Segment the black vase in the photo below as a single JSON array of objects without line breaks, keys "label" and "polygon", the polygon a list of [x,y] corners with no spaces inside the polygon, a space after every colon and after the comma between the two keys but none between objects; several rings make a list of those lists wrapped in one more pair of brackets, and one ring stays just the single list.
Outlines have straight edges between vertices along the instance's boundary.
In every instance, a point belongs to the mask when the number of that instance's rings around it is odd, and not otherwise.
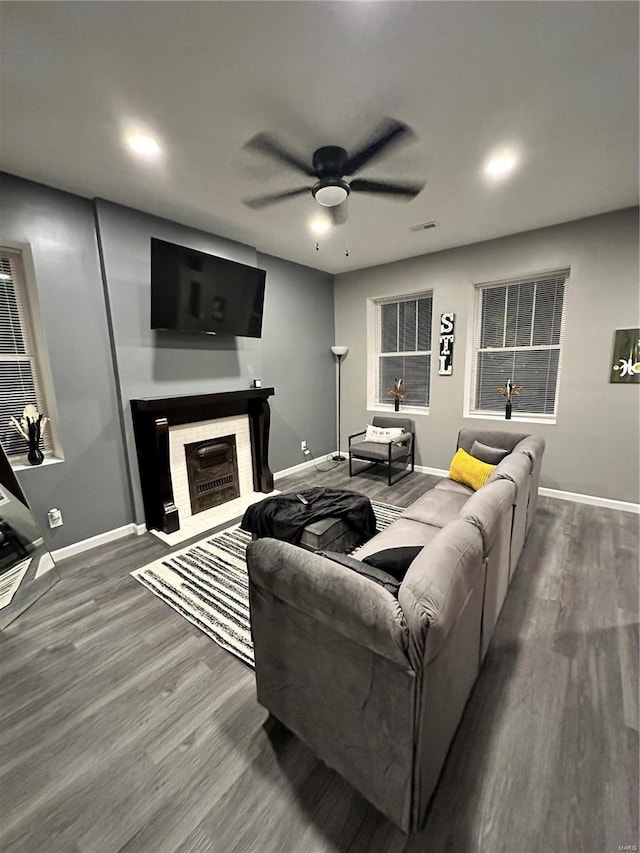
[{"label": "black vase", "polygon": [[394,400],[394,409],[397,413],[399,411],[400,403],[400,399],[399,397],[395,397]]},{"label": "black vase", "polygon": [[41,432],[40,423],[30,423],[28,427],[29,435],[29,450],[27,456],[28,462],[32,465],[40,465],[44,460],[44,455],[40,448]]},{"label": "black vase", "polygon": [[505,414],[505,419],[511,419],[512,409],[512,405],[511,401],[507,401],[506,405]]},{"label": "black vase", "polygon": [[28,462],[32,465],[40,465],[44,460],[44,455],[40,447],[36,444],[30,444],[28,453],[27,458]]}]

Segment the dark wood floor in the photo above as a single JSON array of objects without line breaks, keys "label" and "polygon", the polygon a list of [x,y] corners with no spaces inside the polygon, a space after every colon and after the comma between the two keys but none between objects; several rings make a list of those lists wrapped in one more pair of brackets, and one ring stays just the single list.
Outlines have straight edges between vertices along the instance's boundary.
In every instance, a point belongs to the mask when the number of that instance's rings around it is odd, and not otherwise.
[{"label": "dark wood floor", "polygon": [[[537,517],[521,559],[491,647],[454,742],[423,832],[408,839],[285,729],[269,720],[255,699],[253,673],[128,576],[130,571],[167,552],[151,535],[127,539],[66,561],[61,567],[62,580],[1,635],[2,693],[0,712],[0,850],[24,853],[108,853],[119,850],[152,853],[401,853],[552,853],[600,853],[638,842],[638,516],[541,497]],[[415,474],[388,490],[378,474],[355,477],[350,486],[386,502],[406,505],[433,484],[436,478]],[[348,485],[345,463],[330,472],[291,476],[277,485],[287,490],[313,484]]]}]

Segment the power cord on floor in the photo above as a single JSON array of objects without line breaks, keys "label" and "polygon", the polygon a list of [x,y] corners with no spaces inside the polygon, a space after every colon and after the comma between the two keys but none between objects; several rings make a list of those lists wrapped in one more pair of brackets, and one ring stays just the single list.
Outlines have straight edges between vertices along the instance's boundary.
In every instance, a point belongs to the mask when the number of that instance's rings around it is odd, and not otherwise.
[{"label": "power cord on floor", "polygon": [[312,452],[307,448],[304,452],[303,450],[305,456],[311,456],[313,461],[315,470],[321,473],[328,472],[334,469],[340,465],[340,461],[332,461],[329,453],[327,461],[331,460],[331,465],[330,463],[329,467],[320,468],[318,462]]}]

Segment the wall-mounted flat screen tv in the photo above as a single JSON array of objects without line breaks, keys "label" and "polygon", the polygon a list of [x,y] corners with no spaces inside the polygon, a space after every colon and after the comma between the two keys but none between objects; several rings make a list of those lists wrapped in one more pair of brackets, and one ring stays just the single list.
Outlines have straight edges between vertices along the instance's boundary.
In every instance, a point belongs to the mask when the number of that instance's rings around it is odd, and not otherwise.
[{"label": "wall-mounted flat screen tv", "polygon": [[261,337],[266,272],[260,269],[157,239],[151,237],[151,328],[232,336]]}]

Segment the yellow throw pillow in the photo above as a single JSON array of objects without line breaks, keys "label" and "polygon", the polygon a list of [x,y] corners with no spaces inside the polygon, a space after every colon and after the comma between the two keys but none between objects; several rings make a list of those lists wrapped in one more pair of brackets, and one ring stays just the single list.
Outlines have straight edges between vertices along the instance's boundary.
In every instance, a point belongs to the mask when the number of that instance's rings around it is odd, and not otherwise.
[{"label": "yellow throw pillow", "polygon": [[486,463],[470,455],[462,449],[459,449],[454,456],[450,464],[449,477],[450,479],[468,486],[476,491],[485,485],[486,481],[497,466]]}]

